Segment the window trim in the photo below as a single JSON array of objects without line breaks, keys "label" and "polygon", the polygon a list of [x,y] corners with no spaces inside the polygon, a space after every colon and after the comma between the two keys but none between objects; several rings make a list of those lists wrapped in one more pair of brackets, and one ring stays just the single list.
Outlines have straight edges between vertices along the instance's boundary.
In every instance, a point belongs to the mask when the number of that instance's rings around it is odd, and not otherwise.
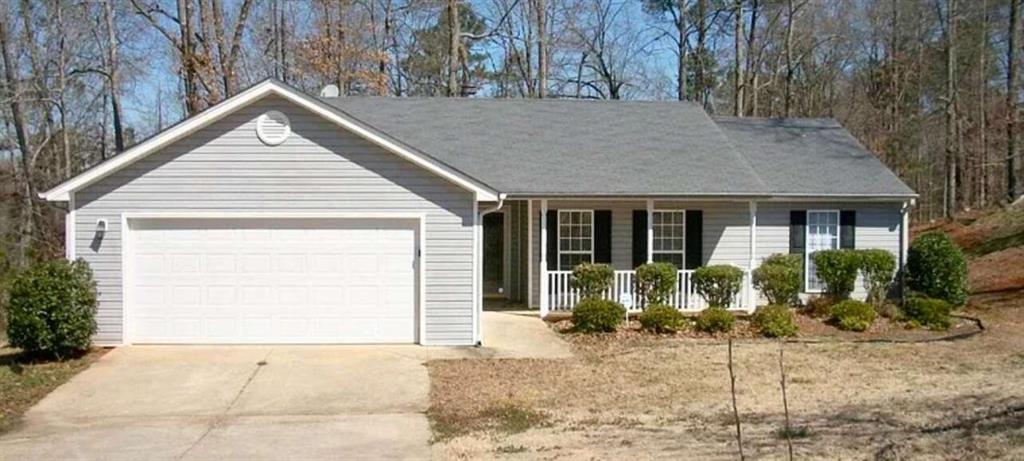
[{"label": "window trim", "polygon": [[[562,271],[561,259],[563,254],[577,254],[575,255],[589,254],[589,258],[591,265],[594,261],[595,226],[594,219],[594,209],[558,209],[556,216],[556,238],[555,243],[557,251],[556,262],[556,269]],[[568,213],[584,213],[590,215],[590,251],[580,250],[562,250],[561,245],[561,236],[562,221],[561,216],[563,212]]]},{"label": "window trim", "polygon": [[653,261],[654,255],[661,254],[679,254],[682,258],[682,266],[678,267],[677,270],[685,270],[686,264],[686,238],[687,234],[686,221],[686,209],[654,209],[651,216],[652,222],[652,230],[655,225],[653,221],[654,214],[661,213],[682,213],[682,222],[681,222],[683,233],[683,246],[681,250],[660,250],[654,249],[654,240],[655,238],[652,231],[651,252]]},{"label": "window trim", "polygon": [[840,210],[836,209],[810,209],[805,211],[804,261],[804,284],[804,292],[811,294],[819,294],[824,292],[823,288],[811,290],[809,282],[809,270],[810,254],[809,250],[810,236],[810,228],[811,226],[809,217],[811,213],[827,213],[836,215],[836,250],[841,246],[841,233]]}]

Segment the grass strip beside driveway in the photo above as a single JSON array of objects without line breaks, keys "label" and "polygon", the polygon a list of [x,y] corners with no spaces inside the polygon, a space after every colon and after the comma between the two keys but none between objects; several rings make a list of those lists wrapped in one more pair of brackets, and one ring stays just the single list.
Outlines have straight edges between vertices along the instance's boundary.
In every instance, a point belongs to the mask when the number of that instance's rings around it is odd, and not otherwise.
[{"label": "grass strip beside driveway", "polygon": [[66,359],[62,361],[34,359],[26,356],[20,350],[4,346],[0,348],[0,435],[15,426],[23,413],[52,391],[78,373],[85,369],[107,351],[103,349],[94,349],[80,356]]}]

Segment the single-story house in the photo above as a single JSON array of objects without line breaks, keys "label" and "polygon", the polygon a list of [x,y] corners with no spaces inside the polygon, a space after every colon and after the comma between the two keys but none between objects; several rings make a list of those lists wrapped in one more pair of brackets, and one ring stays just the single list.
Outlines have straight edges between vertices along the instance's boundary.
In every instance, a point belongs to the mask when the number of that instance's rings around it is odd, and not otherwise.
[{"label": "single-story house", "polygon": [[[691,271],[702,264],[732,264],[744,269],[746,281],[732,308],[750,310],[759,303],[749,271],[775,252],[809,254],[825,248],[881,248],[893,252],[902,267],[907,247],[907,212],[917,195],[833,120],[714,118],[692,103],[356,97],[316,97],[269,79],[163,131],[40,195],[47,200],[67,202],[67,258],[82,258],[92,266],[100,293],[96,343],[403,343],[471,345],[481,342],[480,318],[484,296],[497,296],[538,309],[540,314],[570,310],[579,298],[568,284],[570,268],[583,261],[609,263],[615,270],[615,286],[608,295],[637,310],[632,269],[648,261],[668,261],[679,268],[679,288],[671,303],[680,309],[697,311],[705,306],[689,285]],[[810,268],[804,291],[812,294],[822,287]]]}]

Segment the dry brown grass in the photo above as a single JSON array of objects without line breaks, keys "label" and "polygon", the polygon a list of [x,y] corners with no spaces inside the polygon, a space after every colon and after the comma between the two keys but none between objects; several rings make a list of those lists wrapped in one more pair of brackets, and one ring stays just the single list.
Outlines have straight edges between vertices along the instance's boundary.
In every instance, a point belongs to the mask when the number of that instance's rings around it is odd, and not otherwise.
[{"label": "dry brown grass", "polygon": [[[724,343],[709,340],[668,340],[650,335],[618,335],[597,338],[577,336],[572,341],[577,358],[561,360],[471,360],[430,362],[432,419],[440,418],[461,428],[433,446],[438,458],[604,459],[639,458],[736,459]],[[1024,457],[1024,313],[1019,297],[1006,303],[1015,307],[977,310],[989,326],[987,333],[962,341],[921,344],[787,344],[786,359],[790,413],[799,436],[794,442],[797,458],[865,459],[887,450],[907,459],[1018,459]],[[785,458],[787,449],[779,431],[783,426],[776,341],[743,340],[735,345],[738,399],[743,426],[746,455],[753,458]],[[510,403],[545,417],[544,422],[517,433],[496,429],[491,408]]]},{"label": "dry brown grass", "polygon": [[94,349],[83,355],[60,361],[54,360],[40,360],[25,356],[17,349],[6,347],[0,347],[0,433],[7,431],[16,424],[21,414],[57,387],[87,367],[105,353],[106,349]]}]

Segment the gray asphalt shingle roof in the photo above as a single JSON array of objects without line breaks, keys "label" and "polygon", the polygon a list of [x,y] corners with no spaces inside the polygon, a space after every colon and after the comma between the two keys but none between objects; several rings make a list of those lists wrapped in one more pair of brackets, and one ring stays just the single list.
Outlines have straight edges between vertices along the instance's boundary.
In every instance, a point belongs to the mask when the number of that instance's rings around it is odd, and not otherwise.
[{"label": "gray asphalt shingle roof", "polygon": [[[503,193],[523,195],[767,195],[778,192],[810,194],[893,195],[914,194],[835,122],[812,121],[807,129],[799,122],[795,128],[758,123],[715,121],[693,103],[500,99],[345,97],[321,99],[340,111],[414,149],[468,175]],[[801,165],[789,174],[782,169]],[[756,147],[763,143],[766,148],[763,152]]]},{"label": "gray asphalt shingle roof", "polygon": [[823,195],[915,195],[912,190],[836,121],[832,119],[778,119],[715,117],[714,119],[774,194]]}]

